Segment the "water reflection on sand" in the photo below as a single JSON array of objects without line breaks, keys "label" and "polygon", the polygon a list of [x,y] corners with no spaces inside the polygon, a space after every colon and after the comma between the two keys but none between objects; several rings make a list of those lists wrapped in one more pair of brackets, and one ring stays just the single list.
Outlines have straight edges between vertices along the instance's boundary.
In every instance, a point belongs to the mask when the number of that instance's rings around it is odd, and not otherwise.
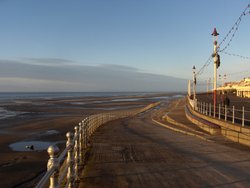
[{"label": "water reflection on sand", "polygon": [[22,114],[26,113],[25,112],[13,111],[6,110],[5,108],[0,107],[0,119],[3,119],[12,117]]},{"label": "water reflection on sand", "polygon": [[50,142],[40,141],[19,141],[21,142],[16,142],[9,145],[10,148],[14,151],[41,151],[45,150],[51,145],[55,145],[60,143],[64,143],[65,141]]}]

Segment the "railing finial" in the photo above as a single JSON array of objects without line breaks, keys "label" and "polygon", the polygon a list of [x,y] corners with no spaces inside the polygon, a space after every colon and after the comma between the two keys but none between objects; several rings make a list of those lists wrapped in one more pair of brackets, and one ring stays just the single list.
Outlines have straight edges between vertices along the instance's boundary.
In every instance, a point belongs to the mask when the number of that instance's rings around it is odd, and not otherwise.
[{"label": "railing finial", "polygon": [[47,148],[48,155],[49,153],[50,159],[48,161],[47,165],[47,169],[48,171],[52,169],[53,168],[55,169],[53,174],[51,175],[50,180],[50,184],[49,188],[57,188],[59,187],[58,183],[59,163],[57,156],[59,152],[59,148],[55,145],[51,145],[53,146],[49,146],[48,150]]}]

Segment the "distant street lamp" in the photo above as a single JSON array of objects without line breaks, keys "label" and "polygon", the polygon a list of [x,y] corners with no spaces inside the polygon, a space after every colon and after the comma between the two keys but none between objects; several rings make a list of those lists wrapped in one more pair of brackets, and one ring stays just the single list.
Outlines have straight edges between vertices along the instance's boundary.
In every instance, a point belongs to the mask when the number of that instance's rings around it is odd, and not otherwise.
[{"label": "distant street lamp", "polygon": [[223,75],[223,77],[220,73],[219,75],[219,79],[221,84],[221,87],[223,87],[225,83],[226,78],[226,74]]},{"label": "distant street lamp", "polygon": [[223,86],[225,85],[226,76],[228,75],[224,74],[223,84],[222,82]]},{"label": "distant street lamp", "polygon": [[194,65],[192,69],[193,71],[193,96],[194,104],[196,104],[196,69]]},{"label": "distant street lamp", "polygon": [[214,116],[215,118],[216,108],[216,99],[217,83],[217,69],[220,65],[220,56],[218,54],[218,47],[217,42],[219,33],[217,31],[215,27],[214,30],[212,34],[211,35],[213,36],[214,42],[213,41],[214,46],[214,50],[212,55],[214,62],[214,94],[213,98],[214,106]]},{"label": "distant street lamp", "polygon": [[[224,74],[224,76],[222,80],[222,87],[226,87],[225,86],[226,74]],[[223,89],[223,95],[225,93],[225,89],[224,91],[225,88]]]}]

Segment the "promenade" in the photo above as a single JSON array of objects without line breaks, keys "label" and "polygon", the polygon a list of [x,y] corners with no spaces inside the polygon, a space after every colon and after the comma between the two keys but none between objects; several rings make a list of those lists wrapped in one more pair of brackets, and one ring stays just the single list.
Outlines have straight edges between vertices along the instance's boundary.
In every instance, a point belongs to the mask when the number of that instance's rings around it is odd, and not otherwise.
[{"label": "promenade", "polygon": [[[98,128],[91,139],[91,146],[88,159],[80,178],[80,187],[219,187],[250,187],[250,172],[249,168],[250,162],[250,149],[246,147],[228,140],[222,137],[208,135],[186,119],[184,112],[184,104],[183,100],[178,100],[169,105],[163,104],[160,108],[150,110],[131,118],[116,120]],[[160,118],[167,115],[170,119],[167,120]]]}]

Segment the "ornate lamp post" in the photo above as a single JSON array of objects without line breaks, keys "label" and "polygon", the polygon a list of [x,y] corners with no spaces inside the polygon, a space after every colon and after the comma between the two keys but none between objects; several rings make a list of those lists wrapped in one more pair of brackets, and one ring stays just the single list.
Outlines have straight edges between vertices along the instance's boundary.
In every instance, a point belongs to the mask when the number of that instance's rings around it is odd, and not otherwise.
[{"label": "ornate lamp post", "polygon": [[214,116],[215,118],[216,108],[216,99],[217,83],[217,69],[220,65],[220,56],[218,54],[218,47],[217,42],[219,33],[217,31],[215,27],[214,30],[212,34],[211,35],[213,36],[214,40],[214,48],[212,56],[214,61],[214,82],[213,80],[214,86],[214,93],[213,97],[214,109]]}]

